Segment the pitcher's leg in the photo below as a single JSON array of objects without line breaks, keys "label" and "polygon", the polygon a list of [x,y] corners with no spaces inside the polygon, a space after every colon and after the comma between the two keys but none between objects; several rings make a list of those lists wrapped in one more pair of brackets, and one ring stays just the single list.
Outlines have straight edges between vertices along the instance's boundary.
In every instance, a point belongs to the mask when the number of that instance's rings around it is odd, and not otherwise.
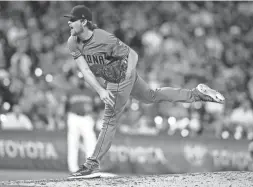
[{"label": "pitcher's leg", "polygon": [[167,87],[159,88],[154,90],[150,88],[150,86],[138,75],[137,74],[137,79],[134,85],[131,95],[137,99],[145,103],[151,103],[164,101],[177,102],[193,102],[194,100],[194,98],[192,94],[192,91],[188,89],[177,88]]},{"label": "pitcher's leg", "polygon": [[225,99],[223,95],[217,91],[210,88],[206,85],[200,83],[197,87],[190,90],[189,89],[177,88],[166,87],[160,88],[154,90],[150,88],[148,84],[139,76],[137,74],[137,79],[134,85],[131,95],[137,99],[143,102],[147,103],[151,103],[164,101],[177,102],[187,102],[189,103],[197,101],[212,102],[220,103],[224,103]]},{"label": "pitcher's leg", "polygon": [[119,118],[120,118],[123,111],[128,100],[135,81],[135,80],[136,75],[134,71],[131,76],[130,79],[126,80],[119,84],[114,84],[110,83],[107,85],[107,89],[111,91],[115,97],[115,104],[113,109],[110,105],[105,105],[105,109],[103,121],[103,126],[99,135],[95,149],[91,157],[88,158],[85,164],[88,167],[95,165],[99,165],[100,162],[105,154],[106,154],[110,147],[115,134],[118,123]]},{"label": "pitcher's leg", "polygon": [[124,110],[124,106],[122,106],[120,110],[117,111],[117,113],[115,113],[106,105],[105,109],[105,113],[103,121],[103,125],[101,130],[96,144],[95,149],[91,157],[88,158],[86,163],[89,164],[94,164],[94,162],[98,165],[103,157],[109,149],[111,145],[113,138],[114,138],[117,126],[117,122],[120,117],[123,110]]}]

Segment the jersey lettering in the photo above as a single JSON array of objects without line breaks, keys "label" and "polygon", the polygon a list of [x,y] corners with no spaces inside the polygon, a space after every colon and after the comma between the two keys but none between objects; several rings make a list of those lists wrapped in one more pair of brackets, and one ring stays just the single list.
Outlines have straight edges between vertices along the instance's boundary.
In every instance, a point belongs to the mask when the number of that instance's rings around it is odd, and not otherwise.
[{"label": "jersey lettering", "polygon": [[98,56],[94,56],[93,54],[93,61],[96,65],[97,64],[99,63]]},{"label": "jersey lettering", "polygon": [[86,43],[78,42],[76,37],[71,36],[68,41],[68,44],[70,52],[74,59],[76,59],[81,56],[83,56],[88,64],[89,66],[95,64],[99,64],[104,65],[109,64],[112,60],[119,59],[127,59],[130,50],[129,46],[128,46],[113,35],[101,29],[95,29],[92,38]]},{"label": "jersey lettering", "polygon": [[99,56],[99,60],[100,64],[104,64],[104,57],[103,56]]},{"label": "jersey lettering", "polygon": [[105,55],[87,55],[83,54],[83,55],[85,59],[88,63],[89,64],[105,64]]},{"label": "jersey lettering", "polygon": [[91,56],[89,55],[86,56],[87,58],[88,63],[92,64],[90,63],[92,63]]}]

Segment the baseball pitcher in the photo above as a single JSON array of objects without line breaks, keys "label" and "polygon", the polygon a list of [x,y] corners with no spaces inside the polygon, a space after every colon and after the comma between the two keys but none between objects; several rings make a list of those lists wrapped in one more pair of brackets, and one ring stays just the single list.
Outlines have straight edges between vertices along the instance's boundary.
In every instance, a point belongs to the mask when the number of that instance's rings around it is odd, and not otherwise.
[{"label": "baseball pitcher", "polygon": [[[113,35],[95,26],[92,21],[92,13],[90,9],[83,5],[79,5],[72,8],[70,15],[66,15],[69,19],[68,23],[71,35],[68,40],[68,45],[70,52],[88,84],[98,93],[101,99],[105,104],[103,122],[103,126],[100,133],[93,153],[79,169],[70,176],[72,178],[88,178],[99,177],[99,163],[110,147],[116,131],[118,121],[130,96],[146,103],[152,103],[165,101],[176,102],[187,102],[189,103],[199,101],[223,103],[225,99],[223,95],[203,84],[199,84],[196,88],[190,90],[188,89],[165,87],[153,90],[149,86],[138,74],[136,70],[136,65],[138,60],[138,56],[136,52]],[[97,81],[96,77],[103,78],[106,82],[106,89]]]}]

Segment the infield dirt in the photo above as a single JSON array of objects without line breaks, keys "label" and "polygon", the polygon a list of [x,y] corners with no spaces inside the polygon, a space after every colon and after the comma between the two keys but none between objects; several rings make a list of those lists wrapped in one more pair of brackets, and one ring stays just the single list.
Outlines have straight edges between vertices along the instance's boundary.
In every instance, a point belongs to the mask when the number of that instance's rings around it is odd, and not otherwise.
[{"label": "infield dirt", "polygon": [[39,180],[32,180],[6,181],[0,182],[0,187],[26,187],[30,186],[41,187],[81,187],[85,186],[108,187],[133,187],[137,186],[144,187],[149,187],[153,186],[160,187],[207,187],[253,187],[253,172],[228,171],[230,172],[198,173],[179,174],[163,175],[154,175],[132,176],[125,176],[107,177],[92,179],[77,179],[73,180],[62,178],[63,179]]}]

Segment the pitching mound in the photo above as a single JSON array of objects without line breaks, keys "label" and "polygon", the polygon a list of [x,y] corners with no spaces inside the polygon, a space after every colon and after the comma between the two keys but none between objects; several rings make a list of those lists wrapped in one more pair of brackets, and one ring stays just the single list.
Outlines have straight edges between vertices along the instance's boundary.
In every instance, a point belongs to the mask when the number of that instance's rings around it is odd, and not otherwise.
[{"label": "pitching mound", "polygon": [[75,179],[77,180],[70,179],[42,180],[33,181],[29,180],[25,181],[9,181],[1,182],[0,185],[2,187],[27,187],[31,186],[40,187],[82,187],[86,186],[107,187],[133,187],[137,186],[146,187],[154,186],[161,187],[193,187],[201,187],[205,186],[210,187],[253,187],[253,172],[230,172],[225,172],[203,173],[177,174],[178,175],[153,175],[120,177],[118,176],[105,176],[101,178],[91,179]]}]

